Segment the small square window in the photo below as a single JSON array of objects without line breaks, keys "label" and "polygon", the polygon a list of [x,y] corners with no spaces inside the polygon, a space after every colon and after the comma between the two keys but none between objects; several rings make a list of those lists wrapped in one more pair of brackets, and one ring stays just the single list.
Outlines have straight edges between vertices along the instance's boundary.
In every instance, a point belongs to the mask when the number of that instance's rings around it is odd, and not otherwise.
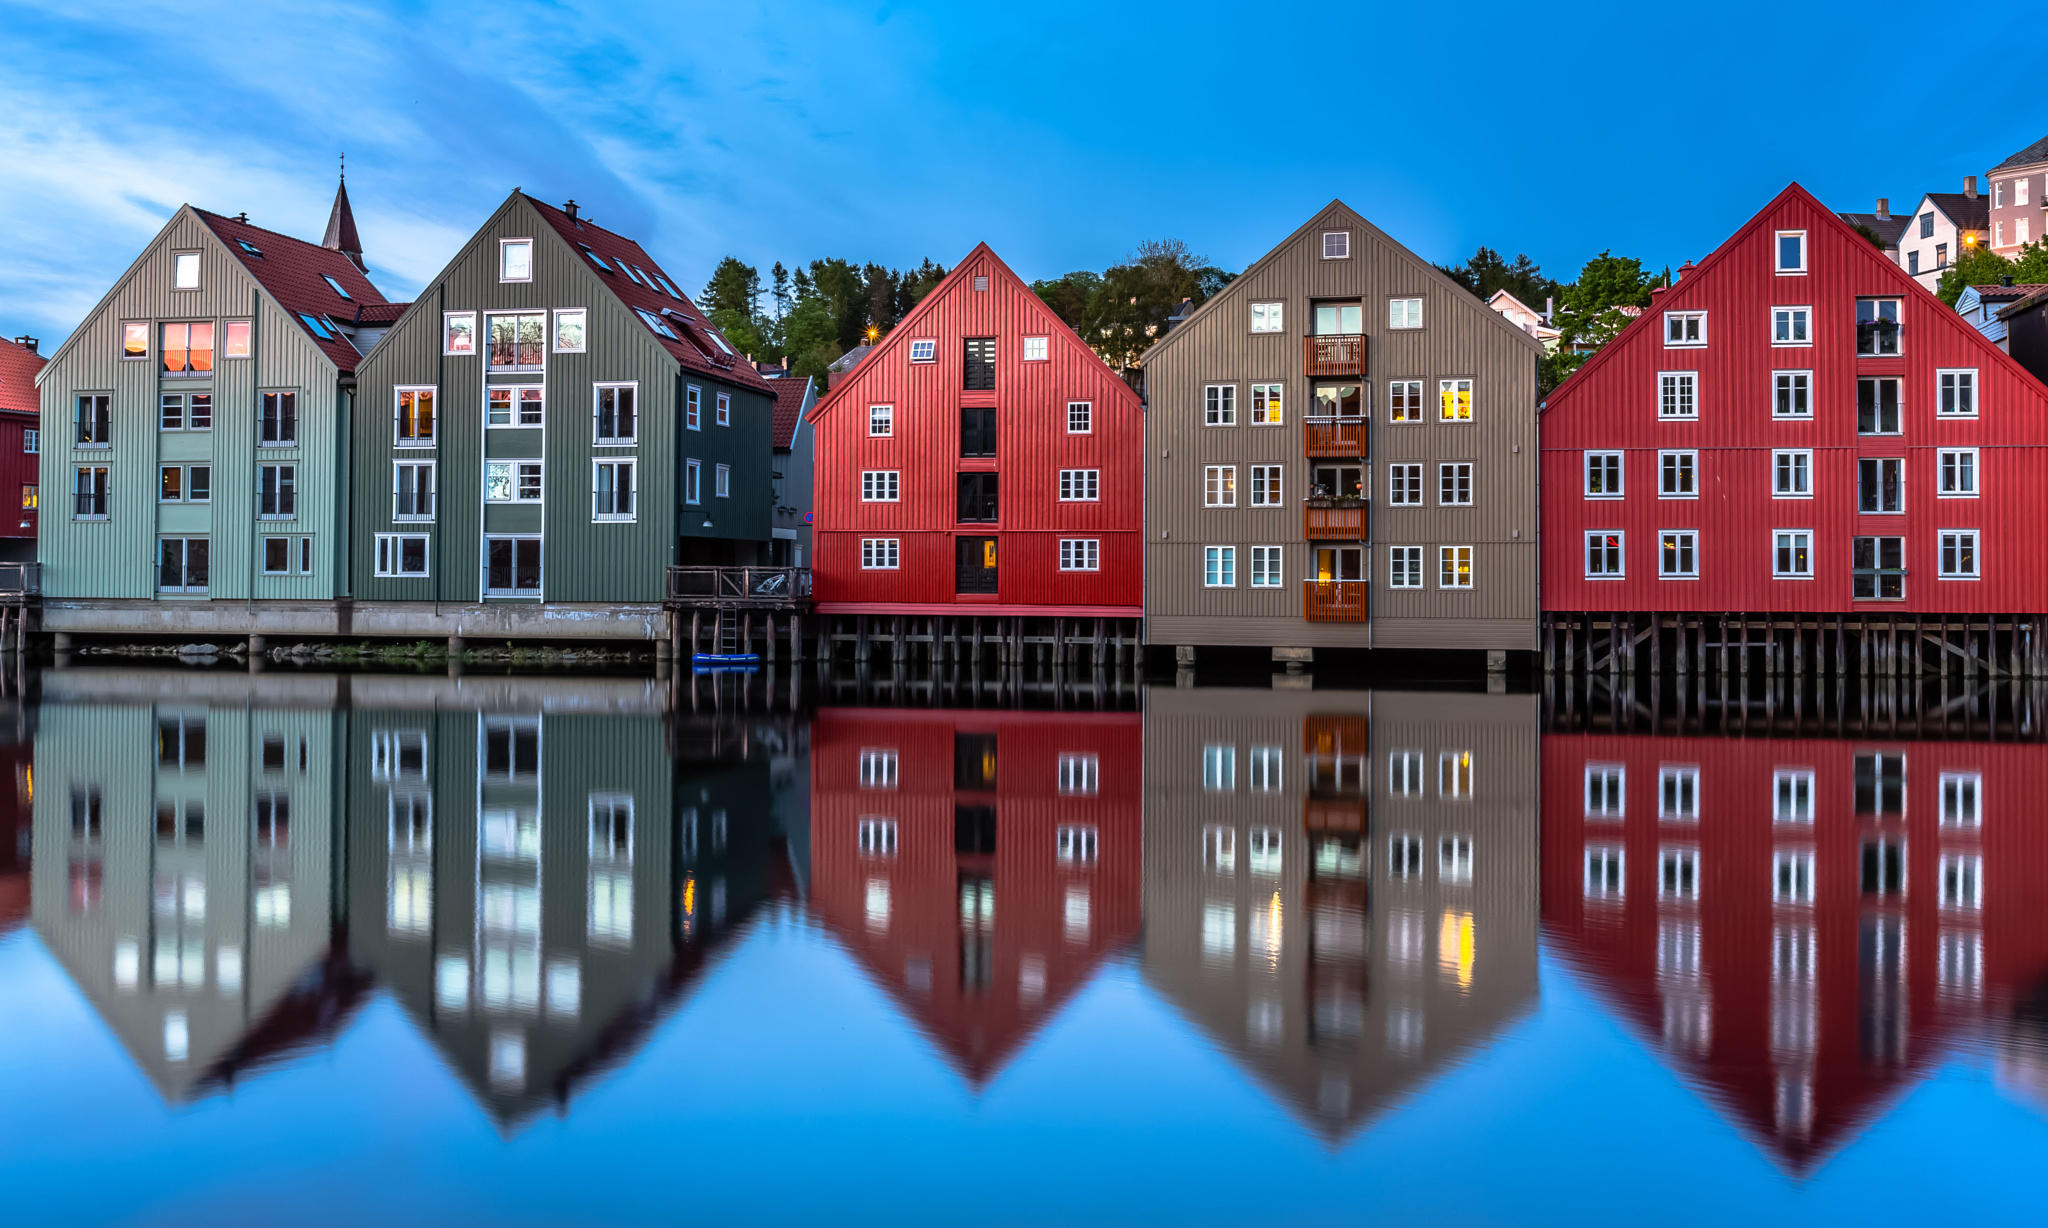
[{"label": "small square window", "polygon": [[1798,274],[1807,272],[1806,234],[1805,230],[1776,231],[1775,241],[1775,271],[1780,274]]},{"label": "small square window", "polygon": [[523,238],[500,240],[500,282],[526,282],[532,280],[532,240]]},{"label": "small square window", "polygon": [[987,275],[975,275],[972,280],[973,287],[974,291],[980,292],[988,290],[989,281]]},{"label": "small square window", "polygon": [[1283,304],[1279,302],[1255,302],[1250,305],[1250,331],[1254,333],[1280,333],[1283,329]]},{"label": "small square window", "polygon": [[554,351],[558,353],[582,353],[586,351],[587,342],[586,331],[587,311],[580,309],[559,309],[554,312]]},{"label": "small square window", "polygon": [[1422,299],[1418,297],[1389,299],[1389,328],[1397,330],[1416,329],[1422,327]]},{"label": "small square window", "polygon": [[935,361],[935,351],[936,343],[934,339],[913,339],[911,342],[910,361],[914,363],[930,363]]},{"label": "small square window", "polygon": [[1322,258],[1327,259],[1348,259],[1350,255],[1350,246],[1351,236],[1349,231],[1331,231],[1322,233]]},{"label": "small square window", "polygon": [[200,273],[200,254],[196,252],[180,252],[174,254],[174,289],[195,289],[199,287]]},{"label": "small square window", "polygon": [[1048,357],[1048,338],[1043,336],[1028,336],[1023,338],[1023,352],[1022,356],[1024,361],[1045,361]]},{"label": "small square window", "polygon": [[444,312],[444,355],[473,355],[476,351],[476,321],[474,312]]}]

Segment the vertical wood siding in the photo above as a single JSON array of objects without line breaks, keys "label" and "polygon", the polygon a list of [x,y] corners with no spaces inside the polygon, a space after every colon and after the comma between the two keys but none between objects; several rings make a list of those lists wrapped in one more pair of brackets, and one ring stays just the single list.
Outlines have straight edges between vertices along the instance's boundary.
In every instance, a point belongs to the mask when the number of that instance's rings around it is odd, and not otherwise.
[{"label": "vertical wood siding", "polygon": [[[992,535],[998,539],[998,602],[1008,605],[1140,607],[1139,541],[1142,528],[1142,409],[1137,397],[985,245],[964,259],[815,410],[816,597],[819,602],[949,605],[956,601],[955,537]],[[956,474],[971,471],[1000,472],[999,524],[959,524]],[[963,406],[996,407],[999,455],[993,462],[960,458],[960,412]],[[996,337],[996,392],[961,390],[964,338]],[[1065,536],[1098,539],[1102,565],[1096,573],[1058,571],[1058,541]],[[1100,502],[1059,502],[1061,469],[1100,470]],[[902,564],[895,572],[861,570],[862,537],[899,538]],[[868,469],[901,472],[901,500],[894,504],[861,502],[861,474]],[[1068,402],[1091,401],[1093,430],[1085,435],[1067,432]],[[893,435],[879,438],[867,435],[870,405],[893,406]],[[1022,337],[1047,336],[1048,360],[1023,362]],[[908,360],[911,339],[933,339],[936,362],[916,365]],[[975,277],[987,277],[987,291],[973,290]]]},{"label": "vertical wood siding", "polygon": [[[1149,353],[1145,367],[1147,395],[1146,586],[1148,639],[1153,643],[1533,648],[1535,641],[1537,550],[1535,398],[1538,348],[1532,340],[1348,208],[1334,203],[1265,257]],[[1370,432],[1368,468],[1370,623],[1304,622],[1302,582],[1313,576],[1313,546],[1302,536],[1302,503],[1311,485],[1303,425],[1316,382],[1306,375],[1301,353],[1317,299],[1359,300],[1367,342]],[[1389,507],[1385,501],[1387,465],[1398,461],[1423,461],[1426,507]],[[1476,502],[1470,507],[1437,507],[1437,463],[1472,461]],[[1387,588],[1386,545],[1423,545],[1425,588]],[[1454,591],[1437,587],[1437,546],[1474,546],[1474,588]],[[1425,420],[1419,424],[1387,421],[1387,385],[1402,378],[1424,382]],[[1445,377],[1474,380],[1473,421],[1440,422],[1436,383]],[[1239,503],[1234,509],[1204,507],[1204,468],[1210,465],[1236,465]],[[1250,425],[1250,384],[1283,383],[1284,426]],[[1255,589],[1249,586],[1251,545],[1283,546],[1283,586]],[[1282,506],[1249,507],[1249,466],[1283,465]],[[1204,587],[1204,549],[1212,544],[1237,546],[1237,586]],[[1212,383],[1235,386],[1238,426],[1204,426],[1204,389]],[[1250,334],[1248,309],[1253,301],[1283,302],[1282,333]],[[1422,329],[1389,330],[1389,298],[1423,298]],[[1326,261],[1320,251],[1325,230],[1350,231],[1352,257]]]},{"label": "vertical wood siding", "polygon": [[[2048,513],[2048,390],[1800,188],[1782,194],[1677,285],[1657,295],[1643,317],[1551,397],[1544,415],[1544,603],[1552,610],[1851,612],[1874,614],[2048,612],[2048,572],[2040,565]],[[1858,535],[1903,536],[1907,571],[1904,601],[1855,601],[1850,540]],[[1901,299],[1900,357],[1857,358],[1855,318],[1859,295]],[[1904,458],[1904,514],[1859,514],[1856,461],[1865,456]],[[1901,379],[1901,435],[1858,435],[1857,379],[1871,375]],[[1979,532],[1979,581],[1938,580],[1939,531],[1970,528]],[[1967,419],[1936,418],[1937,370],[1968,367],[1977,371],[1978,416]],[[1979,498],[1937,498],[1939,448],[1978,448]],[[1596,500],[1585,497],[1584,454],[1588,449],[1625,451],[1624,499]],[[1773,579],[1773,533],[1780,528],[1812,531],[1813,579]],[[1658,577],[1658,533],[1672,528],[1698,531],[1698,580]],[[1658,420],[1659,371],[1698,371],[1698,420]],[[1811,369],[1812,420],[1773,420],[1773,371]],[[1665,449],[1697,450],[1697,500],[1658,498],[1658,452]],[[1813,498],[1773,498],[1773,449],[1811,449]],[[1585,534],[1592,531],[1625,533],[1626,579],[1589,580],[1585,568]],[[1702,349],[1664,345],[1664,312],[1706,310],[1708,344]],[[1772,308],[1811,306],[1811,347],[1773,347]],[[1797,277],[1774,273],[1773,236],[1783,228],[1808,232],[1808,272]]]}]

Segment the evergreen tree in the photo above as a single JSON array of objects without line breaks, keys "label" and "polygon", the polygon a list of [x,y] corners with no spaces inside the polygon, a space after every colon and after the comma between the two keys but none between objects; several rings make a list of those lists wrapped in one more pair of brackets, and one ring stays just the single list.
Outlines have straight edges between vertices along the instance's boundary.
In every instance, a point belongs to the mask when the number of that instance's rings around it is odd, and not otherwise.
[{"label": "evergreen tree", "polygon": [[778,259],[771,268],[771,300],[773,305],[774,319],[779,322],[786,316],[791,305],[792,298],[789,272]]},{"label": "evergreen tree", "polygon": [[1553,325],[1561,330],[1557,351],[1544,359],[1538,387],[1545,396],[1635,318],[1621,309],[1625,307],[1647,308],[1656,278],[1645,273],[1639,260],[1603,252],[1585,265],[1577,281],[1560,289]]}]

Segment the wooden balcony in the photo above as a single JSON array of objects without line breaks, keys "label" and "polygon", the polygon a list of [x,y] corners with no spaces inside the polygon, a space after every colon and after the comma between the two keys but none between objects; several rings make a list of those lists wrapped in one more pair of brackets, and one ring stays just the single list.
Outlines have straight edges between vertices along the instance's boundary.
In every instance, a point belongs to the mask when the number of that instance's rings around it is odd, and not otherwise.
[{"label": "wooden balcony", "polygon": [[1338,622],[1363,622],[1368,620],[1369,582],[1364,580],[1334,581],[1304,580],[1304,617],[1309,621]]},{"label": "wooden balcony", "polygon": [[1337,506],[1328,500],[1312,500],[1304,504],[1304,537],[1311,541],[1322,540],[1361,541],[1366,539],[1368,508],[1362,502],[1354,506]]},{"label": "wooden balcony", "polygon": [[1305,456],[1312,458],[1365,458],[1368,443],[1366,421],[1363,417],[1308,417],[1304,419],[1305,433]]},{"label": "wooden balcony", "polygon": [[812,569],[795,567],[745,566],[671,566],[667,567],[666,603],[679,606],[714,606],[740,608],[807,609],[812,591]]},{"label": "wooden balcony", "polygon": [[0,603],[19,603],[40,595],[40,564],[35,562],[0,563]]},{"label": "wooden balcony", "polygon": [[1309,376],[1361,376],[1366,374],[1367,338],[1359,333],[1304,336],[1304,373]]},{"label": "wooden balcony", "polygon": [[1363,833],[1367,828],[1367,800],[1363,797],[1319,797],[1311,796],[1304,799],[1304,829],[1309,832]]}]

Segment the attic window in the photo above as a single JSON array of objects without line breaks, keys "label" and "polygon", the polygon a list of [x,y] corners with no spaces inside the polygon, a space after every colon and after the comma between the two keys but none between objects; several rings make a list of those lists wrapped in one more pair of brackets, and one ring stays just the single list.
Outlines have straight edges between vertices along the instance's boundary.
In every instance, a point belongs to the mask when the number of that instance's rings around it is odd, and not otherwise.
[{"label": "attic window", "polygon": [[532,240],[527,238],[500,239],[500,282],[528,282],[532,280]]},{"label": "attic window", "polygon": [[338,296],[345,300],[352,300],[352,296],[348,292],[333,276],[323,274],[322,278]]},{"label": "attic window", "polygon": [[613,272],[612,267],[597,253],[587,245],[579,244],[579,248],[588,259],[599,269],[606,272]]},{"label": "attic window", "polygon": [[935,339],[914,339],[911,343],[910,361],[914,363],[930,363],[935,361]]},{"label": "attic window", "polygon": [[259,248],[249,241],[245,239],[239,239],[237,244],[243,252],[262,259],[263,253]]},{"label": "attic window", "polygon": [[198,252],[174,252],[174,289],[195,289],[199,287],[200,267],[200,257]]},{"label": "attic window", "polygon": [[988,290],[988,279],[986,275],[976,275],[973,279],[973,289],[978,292]]},{"label": "attic window", "polygon": [[636,313],[641,317],[648,327],[660,335],[672,339],[678,339],[676,335],[664,321],[658,316],[648,310],[635,308]]},{"label": "attic window", "polygon": [[1348,259],[1350,255],[1350,231],[1332,231],[1322,233],[1322,258],[1327,259]]},{"label": "attic window", "polygon": [[327,324],[321,317],[308,313],[299,313],[298,317],[311,332],[318,338],[322,340],[334,340],[334,334]]}]

